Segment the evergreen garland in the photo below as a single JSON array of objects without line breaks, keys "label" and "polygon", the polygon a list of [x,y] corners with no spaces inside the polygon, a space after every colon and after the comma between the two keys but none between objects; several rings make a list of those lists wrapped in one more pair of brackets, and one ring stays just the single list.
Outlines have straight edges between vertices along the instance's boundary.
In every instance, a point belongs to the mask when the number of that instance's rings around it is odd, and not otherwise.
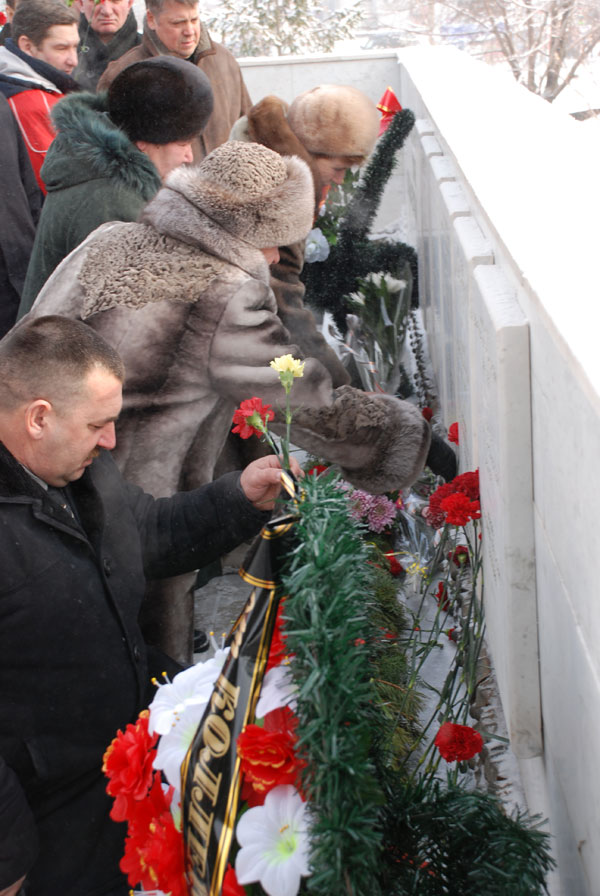
[{"label": "evergreen garland", "polygon": [[[399,633],[405,623],[392,586],[373,562],[377,552],[365,540],[365,528],[349,516],[347,498],[332,474],[303,480],[292,544],[282,572],[282,588],[287,597],[284,612],[287,651],[294,656],[289,667],[297,689],[298,755],[307,763],[301,783],[315,816],[311,838],[311,876],[302,882],[302,891],[327,896],[522,896],[538,896],[546,891],[544,879],[553,865],[546,833],[536,830],[526,816],[507,817],[497,799],[487,794],[469,791],[449,779],[445,785],[430,776],[408,782],[394,761],[406,751],[417,726],[418,693],[405,703],[406,665]],[[398,714],[394,702],[404,702],[404,717],[397,732]]]},{"label": "evergreen garland", "polygon": [[409,263],[413,278],[412,304],[418,305],[418,272],[417,257],[414,248],[400,242],[371,241],[367,238],[386,184],[396,164],[396,152],[402,147],[415,122],[413,111],[406,109],[397,113],[386,131],[379,141],[371,158],[365,169],[340,225],[337,242],[331,248],[327,261],[305,264],[301,276],[306,288],[306,301],[315,307],[330,312],[342,334],[346,329],[345,317],[350,310],[345,297],[357,289],[357,281],[373,271],[382,271],[393,274],[401,270],[405,262]]},{"label": "evergreen garland", "polygon": [[368,711],[373,696],[366,639],[367,623],[367,597],[372,587],[372,567],[368,564],[369,549],[361,536],[361,526],[349,519],[347,500],[335,477],[308,477],[302,483],[304,495],[294,533],[297,543],[290,556],[289,569],[283,574],[282,585],[287,596],[284,613],[287,650],[294,655],[290,670],[298,689],[296,714],[298,718],[298,755],[308,763],[301,782],[315,814],[311,856],[312,876],[304,882],[308,891],[324,896],[378,896],[376,883],[383,832],[378,822],[383,797],[370,756],[371,720]]}]

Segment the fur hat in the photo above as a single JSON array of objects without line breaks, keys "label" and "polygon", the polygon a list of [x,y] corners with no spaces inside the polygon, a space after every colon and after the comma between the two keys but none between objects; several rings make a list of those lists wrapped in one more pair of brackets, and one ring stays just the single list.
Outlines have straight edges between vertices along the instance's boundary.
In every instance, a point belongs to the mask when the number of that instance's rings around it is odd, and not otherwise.
[{"label": "fur hat", "polygon": [[360,163],[370,155],[378,135],[379,117],[375,104],[358,89],[350,86],[322,85],[297,96],[289,108],[288,121],[292,130],[305,147],[314,155],[335,156],[351,159],[353,163]]},{"label": "fur hat", "polygon": [[108,111],[110,119],[125,132],[131,141],[145,141],[159,145],[189,139],[199,134],[205,126],[213,110],[213,95],[209,80],[203,72],[190,62],[169,56],[159,56],[135,63],[122,70],[113,81],[108,92]]},{"label": "fur hat", "polygon": [[314,207],[312,178],[307,164],[295,156],[284,157],[260,144],[232,141],[215,148],[197,167],[179,167],[168,176],[165,187],[182,195],[209,218],[229,233],[259,249],[287,245],[306,237],[312,226]]}]

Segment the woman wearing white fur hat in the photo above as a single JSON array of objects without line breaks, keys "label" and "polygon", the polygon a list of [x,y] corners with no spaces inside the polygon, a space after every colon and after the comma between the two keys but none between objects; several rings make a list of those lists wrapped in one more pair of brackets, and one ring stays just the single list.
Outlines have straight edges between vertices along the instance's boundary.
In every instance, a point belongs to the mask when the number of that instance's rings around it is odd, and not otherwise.
[{"label": "woman wearing white fur hat", "polygon": [[[375,105],[364,93],[352,86],[324,84],[302,93],[290,105],[275,96],[267,96],[253,107],[232,129],[231,139],[251,141],[267,146],[282,155],[296,155],[305,160],[311,169],[315,196],[315,216],[329,184],[342,184],[348,168],[363,164],[372,152],[379,131],[379,115]],[[304,262],[304,240],[280,247],[280,261],[271,267],[271,287],[277,299],[278,313],[293,339],[307,356],[318,358],[330,372],[334,386],[346,384],[350,378],[344,367],[318,331],[312,314],[304,305],[304,286],[299,278]]]},{"label": "woman wearing white fur hat", "polygon": [[[275,407],[283,403],[279,376],[268,364],[278,355],[301,355],[278,316],[276,300],[269,286],[269,264],[279,255],[276,247],[303,239],[311,227],[315,201],[309,167],[297,157],[283,157],[259,144],[230,142],[214,150],[198,167],[176,169],[144,211],[139,223],[109,223],[97,229],[61,263],[43,288],[30,315],[60,314],[84,320],[119,350],[126,368],[123,411],[117,427],[116,459],[125,477],[160,498],[212,480],[215,464],[232,425],[232,413],[240,401],[255,395]],[[329,373],[318,360],[307,358],[303,377],[295,382],[292,399],[297,408],[292,431],[293,443],[340,465],[345,476],[357,486],[376,492],[410,484],[422,469],[429,448],[430,430],[417,408],[386,395],[371,396],[346,386],[334,390]],[[177,606],[152,640],[177,659],[188,659],[192,632],[191,597],[184,600],[179,582]]]}]

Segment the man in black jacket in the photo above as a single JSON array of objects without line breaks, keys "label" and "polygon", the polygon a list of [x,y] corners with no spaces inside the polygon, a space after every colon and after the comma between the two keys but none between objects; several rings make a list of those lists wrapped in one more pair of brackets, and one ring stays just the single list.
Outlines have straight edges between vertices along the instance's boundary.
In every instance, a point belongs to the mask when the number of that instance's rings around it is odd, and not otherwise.
[{"label": "man in black jacket", "polygon": [[80,40],[78,65],[74,72],[74,77],[85,90],[95,91],[99,79],[109,63],[118,59],[131,49],[141,43],[141,35],[138,31],[137,24],[132,8],[133,0],[74,0],[74,4],[81,14],[79,25]]},{"label": "man in black jacket", "polygon": [[268,518],[280,489],[280,469],[274,455],[252,463],[241,474],[231,473],[199,489],[157,500],[122,479],[109,453],[115,444],[115,421],[120,413],[123,366],[118,354],[89,326],[51,315],[18,324],[0,343],[0,731],[0,894],[15,896],[24,878],[26,896],[126,896],[129,890],[117,864],[123,852],[124,830],[109,819],[109,803],[101,770],[102,754],[117,731],[133,721],[149,700],[149,655],[137,623],[146,577],[169,576],[196,568],[257,533]]}]

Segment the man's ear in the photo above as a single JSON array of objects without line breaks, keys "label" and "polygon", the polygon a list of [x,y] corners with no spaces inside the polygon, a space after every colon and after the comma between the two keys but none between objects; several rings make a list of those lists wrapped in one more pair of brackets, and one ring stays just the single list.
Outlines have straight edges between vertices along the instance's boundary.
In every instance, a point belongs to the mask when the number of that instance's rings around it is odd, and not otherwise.
[{"label": "man's ear", "polygon": [[146,11],[146,18],[148,25],[149,29],[156,31],[156,18],[152,10],[148,9]]},{"label": "man's ear", "polygon": [[83,6],[82,0],[73,0],[73,1],[72,5],[78,10],[81,15],[84,15]]},{"label": "man's ear", "polygon": [[37,440],[41,439],[44,435],[47,429],[49,416],[52,411],[52,405],[47,401],[43,399],[37,399],[29,404],[25,412],[25,424],[27,433],[32,439]]},{"label": "man's ear", "polygon": [[18,48],[23,52],[29,55],[34,55],[30,50],[37,49],[29,37],[25,35],[21,35],[18,39],[17,44]]}]

